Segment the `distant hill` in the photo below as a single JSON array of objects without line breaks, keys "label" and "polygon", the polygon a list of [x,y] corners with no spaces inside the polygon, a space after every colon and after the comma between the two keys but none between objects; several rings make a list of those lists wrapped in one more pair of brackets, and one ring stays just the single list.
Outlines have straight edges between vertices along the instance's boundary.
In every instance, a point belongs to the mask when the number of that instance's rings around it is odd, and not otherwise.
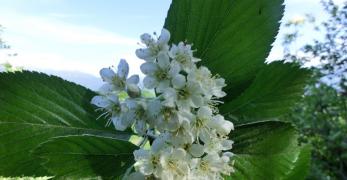
[{"label": "distant hill", "polygon": [[64,79],[81,85],[93,90],[98,90],[96,89],[100,88],[103,83],[100,77],[97,77],[93,75],[87,73],[72,71],[67,71],[49,70],[40,70],[40,72],[46,73],[50,75],[53,75],[58,76]]}]

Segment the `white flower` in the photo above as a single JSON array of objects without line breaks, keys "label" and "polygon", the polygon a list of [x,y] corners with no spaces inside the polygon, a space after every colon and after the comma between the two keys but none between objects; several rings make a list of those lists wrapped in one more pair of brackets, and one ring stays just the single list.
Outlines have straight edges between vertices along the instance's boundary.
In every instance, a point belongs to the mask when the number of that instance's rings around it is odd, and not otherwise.
[{"label": "white flower", "polygon": [[191,45],[187,45],[182,42],[181,42],[177,45],[173,45],[170,50],[169,53],[170,57],[181,66],[181,68],[187,72],[189,72],[194,69],[196,68],[195,63],[200,61],[200,59],[193,57],[193,52],[191,49]]},{"label": "white flower", "polygon": [[153,142],[151,146],[151,151],[154,153],[159,153],[164,149],[168,147],[168,141],[170,137],[170,134],[168,133],[161,133]]},{"label": "white flower", "polygon": [[185,83],[181,83],[184,85],[176,86],[179,88],[167,88],[164,93],[165,103],[169,106],[174,106],[175,103],[179,109],[188,109],[192,107],[196,108],[202,106],[204,101],[201,91],[197,83],[190,81],[189,81]]},{"label": "white flower", "polygon": [[190,125],[188,121],[183,119],[179,127],[174,131],[170,133],[170,139],[167,141],[171,141],[169,142],[176,147],[181,147],[187,144],[192,144],[194,141],[194,136],[192,132],[191,131]]},{"label": "white flower", "polygon": [[188,164],[189,164],[186,151],[184,149],[180,148],[175,149],[173,148],[169,148],[165,149],[160,158],[160,163],[163,169],[163,172],[160,178],[162,179],[169,180],[180,179],[184,179],[189,173],[190,169]]},{"label": "white flower", "polygon": [[107,95],[105,96],[95,96],[91,101],[91,103],[101,108],[102,109],[106,110],[107,113],[111,116],[110,120],[107,124],[108,126],[110,122],[112,122],[116,130],[124,131],[129,125],[128,123],[121,118],[122,114],[122,113],[124,110],[124,104],[121,104],[119,101],[118,96],[114,95]]},{"label": "white flower", "polygon": [[162,29],[161,34],[157,40],[156,40],[150,35],[146,33],[142,35],[141,36],[141,42],[146,45],[146,48],[137,49],[136,52],[135,52],[138,58],[148,61],[153,61],[157,58],[159,53],[162,52],[167,52],[169,48],[168,43],[170,39],[170,34],[168,30],[164,29]]},{"label": "white flower", "polygon": [[223,179],[221,175],[220,174],[221,169],[228,169],[226,162],[217,154],[209,154],[202,158],[197,158],[192,160],[191,164],[193,171],[191,175],[191,179],[205,180],[216,179]]},{"label": "white flower", "polygon": [[220,170],[220,172],[224,174],[229,176],[230,174],[230,173],[234,172],[233,163],[235,162],[231,161],[231,157],[235,156],[234,155],[233,153],[229,152],[224,152],[221,157],[222,162],[220,162],[224,165],[223,166]]},{"label": "white flower", "polygon": [[136,131],[139,135],[143,135],[145,134],[147,129],[146,120],[146,108],[144,103],[143,102],[139,102],[131,99],[127,99],[125,102],[125,103],[127,107],[127,111],[123,113],[122,120],[127,123],[126,124],[128,127],[133,124]]},{"label": "white flower", "polygon": [[[122,91],[126,90],[127,85],[131,84],[134,85],[138,84],[139,80],[139,76],[137,75],[133,75],[127,79],[129,71],[129,66],[127,62],[123,59],[120,60],[117,70],[117,73],[116,73],[110,68],[104,68],[100,70],[100,74],[103,80],[104,81],[110,84],[112,88],[111,89],[115,91]],[[109,85],[107,88],[110,89]]]},{"label": "white flower", "polygon": [[222,91],[222,88],[226,86],[225,82],[226,81],[222,78],[217,77],[219,76],[213,77],[210,71],[205,67],[203,66],[201,67],[191,71],[187,76],[188,80],[192,81],[196,81],[199,85],[203,93],[207,98],[212,98],[210,97],[214,96],[218,98],[224,97],[226,94],[226,93]]},{"label": "white flower", "polygon": [[212,111],[209,107],[205,106],[202,107],[198,109],[200,110],[197,111],[197,115],[193,117],[191,121],[192,131],[198,142],[199,139],[197,138],[200,138],[209,137],[211,129],[209,126],[211,124],[212,116]]},{"label": "white flower", "polygon": [[229,140],[224,137],[218,137],[215,132],[212,131],[212,133],[210,133],[210,136],[206,138],[203,138],[202,140],[204,143],[204,148],[206,153],[211,154],[218,153],[221,151],[226,151],[232,149],[233,141]]},{"label": "white flower", "polygon": [[113,94],[113,86],[111,85],[112,84],[107,83],[103,84],[99,89],[98,92],[100,95],[104,95],[105,96]]},{"label": "white flower", "polygon": [[231,130],[234,130],[234,126],[232,122],[225,120],[223,116],[218,114],[219,115],[217,115],[213,117],[213,121],[210,122],[209,126],[215,129],[216,129],[217,133],[224,136],[229,134]]},{"label": "white flower", "polygon": [[[134,132],[145,139],[140,148],[134,152],[135,161],[134,165],[136,172],[124,177],[138,180],[152,178],[170,180],[183,179],[190,180],[216,180],[223,179],[223,175],[229,175],[234,171],[231,151],[233,143],[227,136],[234,128],[233,123],[224,119],[218,112],[217,105],[222,102],[217,100],[227,94],[221,90],[226,86],[225,80],[217,75],[213,76],[207,67],[197,67],[196,63],[201,60],[194,57],[191,45],[181,42],[176,45],[169,47],[170,33],[164,28],[159,37],[155,38],[148,34],[141,35],[141,41],[146,47],[136,51],[136,56],[147,61],[141,65],[141,71],[146,75],[143,81],[144,87],[155,90],[155,97],[141,97],[141,90],[138,85],[139,81],[139,75],[134,75],[128,78],[129,67],[125,60],[121,60],[116,73],[110,68],[105,68],[99,71],[105,83],[99,90],[100,95],[93,98],[91,102],[106,112],[102,115],[108,116],[117,130],[124,130],[131,127]],[[150,141],[150,148],[144,145]]]},{"label": "white flower", "polygon": [[171,132],[177,130],[179,127],[181,122],[179,117],[179,113],[176,109],[176,108],[164,105],[161,101],[157,100],[155,101],[151,101],[148,106],[149,114],[151,117],[151,124],[156,127],[158,131],[162,132],[166,131],[170,131]]},{"label": "white flower", "polygon": [[160,154],[158,153],[153,153],[152,151],[148,150],[139,149],[134,151],[134,155],[136,163],[134,165],[135,169],[143,174],[147,176],[152,174],[158,177],[158,176],[162,174],[162,168],[160,162]]},{"label": "white flower", "polygon": [[161,92],[165,91],[165,89],[169,87],[172,79],[177,78],[175,77],[180,75],[179,74],[180,69],[178,65],[170,63],[170,61],[168,55],[164,53],[160,53],[158,56],[158,61],[157,63],[153,62],[147,62],[141,65],[141,70],[146,76],[143,81],[145,87],[149,89],[157,88],[156,89],[156,91],[160,93]]},{"label": "white flower", "polygon": [[110,95],[106,96],[102,95],[100,96],[96,96],[92,98],[91,103],[99,107],[108,111],[112,111],[114,107],[115,106],[119,106],[119,100],[117,95]]}]

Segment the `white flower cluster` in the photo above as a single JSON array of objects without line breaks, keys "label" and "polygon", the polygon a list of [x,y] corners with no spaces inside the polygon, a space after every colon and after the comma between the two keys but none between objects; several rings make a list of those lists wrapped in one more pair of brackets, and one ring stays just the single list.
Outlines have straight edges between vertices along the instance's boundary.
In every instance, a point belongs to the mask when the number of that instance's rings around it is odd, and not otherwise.
[{"label": "white flower cluster", "polygon": [[[151,178],[167,180],[182,179],[223,179],[223,175],[229,175],[233,170],[231,157],[234,155],[229,151],[232,147],[233,141],[228,139],[228,135],[233,128],[233,124],[218,113],[216,106],[220,103],[217,99],[227,95],[221,89],[226,86],[224,79],[214,75],[205,67],[195,65],[201,60],[194,57],[190,45],[181,42],[176,45],[169,46],[170,33],[164,28],[160,36],[155,38],[148,34],[141,35],[141,41],[146,47],[136,50],[136,55],[145,61],[141,66],[141,71],[146,75],[143,81],[144,88],[154,89],[156,96],[152,98],[141,97],[141,91],[138,85],[139,81],[139,75],[128,76],[129,67],[125,60],[121,60],[118,66],[117,73],[110,68],[103,68],[100,73],[106,84],[101,87],[100,94],[92,99],[92,103],[104,110],[117,130],[124,130],[131,127],[138,134],[150,140],[151,147],[142,146],[134,152],[136,162],[134,166],[136,171],[127,178],[132,179],[140,179]],[[127,98],[119,98],[120,92],[127,92]]]}]

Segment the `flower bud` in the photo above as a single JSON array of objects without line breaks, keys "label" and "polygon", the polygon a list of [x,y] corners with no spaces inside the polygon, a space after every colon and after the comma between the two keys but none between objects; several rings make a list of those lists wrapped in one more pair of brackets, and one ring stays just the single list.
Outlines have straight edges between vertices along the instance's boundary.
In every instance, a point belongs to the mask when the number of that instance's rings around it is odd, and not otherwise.
[{"label": "flower bud", "polygon": [[139,87],[137,85],[133,84],[128,84],[127,87],[127,95],[128,93],[129,97],[134,98],[140,97],[141,95],[141,91]]}]

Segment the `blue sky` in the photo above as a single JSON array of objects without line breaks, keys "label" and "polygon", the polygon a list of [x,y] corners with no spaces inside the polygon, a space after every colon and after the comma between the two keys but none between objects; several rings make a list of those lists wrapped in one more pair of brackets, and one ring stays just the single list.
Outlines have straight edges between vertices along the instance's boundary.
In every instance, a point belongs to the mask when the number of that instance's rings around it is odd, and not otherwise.
[{"label": "blue sky", "polygon": [[[118,0],[109,1],[103,0],[12,0],[0,0],[0,24],[6,27],[3,37],[12,47],[11,52],[15,52],[19,55],[15,57],[7,57],[4,52],[0,54],[0,63],[7,61],[17,66],[23,66],[28,69],[46,72],[61,71],[75,71],[86,73],[97,76],[100,68],[109,66],[116,65],[120,58],[126,58],[131,66],[131,73],[137,73],[140,62],[134,54],[135,49],[140,46],[137,44],[139,35],[145,32],[159,31],[163,25],[171,0],[149,0],[145,1],[133,0],[122,1]],[[283,21],[308,13],[315,14],[324,19],[325,16],[318,0],[286,0],[286,9]],[[280,38],[275,43],[269,59],[277,59],[281,57]],[[305,38],[310,40],[315,36],[308,27],[306,30],[310,35]],[[283,37],[284,29],[280,29],[279,37]]]},{"label": "blue sky", "polygon": [[11,44],[12,50],[18,53],[18,57],[7,58],[12,64],[38,70],[52,69],[57,70],[74,70],[90,73],[97,75],[98,69],[104,66],[109,66],[116,63],[116,59],[127,58],[135,65],[139,62],[134,60],[133,52],[137,48],[138,36],[144,32],[150,32],[161,29],[170,1],[155,1],[139,4],[135,1],[88,1],[76,0],[72,1],[58,0],[0,0],[0,24],[6,27],[4,35],[5,40]]}]

